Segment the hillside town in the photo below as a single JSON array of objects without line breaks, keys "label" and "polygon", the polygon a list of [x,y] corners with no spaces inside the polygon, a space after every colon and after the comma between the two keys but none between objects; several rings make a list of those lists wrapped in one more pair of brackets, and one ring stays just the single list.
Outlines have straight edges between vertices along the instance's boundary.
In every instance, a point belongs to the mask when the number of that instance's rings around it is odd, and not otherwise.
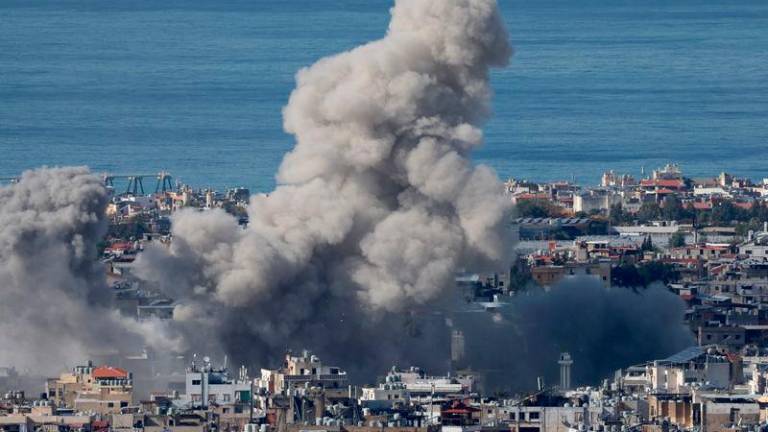
[{"label": "hillside town", "polygon": [[[546,383],[539,378],[537,388],[515,394],[486,391],[482,377],[471,371],[454,371],[441,377],[415,366],[381,371],[381,382],[364,385],[349,380],[344,365],[331,366],[310,352],[287,352],[279,368],[254,371],[195,356],[168,365],[161,375],[171,377],[164,392],[139,393],[140,381],[160,376],[159,370],[145,371],[147,354],[113,365],[83,359],[83,364],[32,384],[39,392],[23,391],[21,372],[0,364],[0,432],[62,431],[241,431],[245,432],[290,431],[486,431],[534,432],[619,431],[667,432],[673,430],[712,432],[765,430],[768,423],[768,180],[758,184],[723,173],[710,179],[687,179],[677,165],[670,164],[637,181],[632,176],[606,171],[599,187],[583,187],[567,182],[541,183],[509,179],[504,190],[516,210],[510,225],[515,235],[517,258],[511,268],[488,274],[457,273],[457,284],[471,293],[471,300],[491,310],[526,292],[546,291],[567,278],[590,277],[608,289],[642,288],[659,284],[678,296],[686,307],[684,319],[697,343],[681,352],[625,366],[600,382],[574,382],[573,371],[580,366],[567,351],[550,361],[560,371],[558,383]],[[173,319],[177,300],[143,285],[130,274],[136,258],[149,243],[170,244],[171,216],[180,209],[224,209],[247,226],[248,189],[236,188],[221,192],[174,184],[168,173],[159,173],[155,190],[147,193],[140,177],[126,177],[127,189],[118,188],[117,178],[104,177],[112,198],[107,209],[111,228],[100,249],[117,311],[136,319]],[[450,356],[461,357],[463,335],[454,332]]]}]

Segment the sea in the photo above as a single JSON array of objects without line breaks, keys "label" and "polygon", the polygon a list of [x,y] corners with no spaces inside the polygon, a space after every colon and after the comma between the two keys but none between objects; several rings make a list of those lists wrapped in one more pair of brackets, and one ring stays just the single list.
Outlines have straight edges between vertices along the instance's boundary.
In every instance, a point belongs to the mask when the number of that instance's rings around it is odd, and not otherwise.
[{"label": "sea", "polygon": [[[151,174],[165,169],[180,181],[200,187],[222,188],[240,186],[268,193],[275,185],[274,175],[283,155],[293,147],[293,137],[283,132],[281,111],[294,85],[296,72],[321,58],[384,36],[392,0],[55,0],[0,0],[0,177],[11,177],[37,166],[86,165],[95,171],[116,174]],[[588,185],[598,183],[602,172],[609,169],[638,176],[670,162],[679,163],[685,175],[697,177],[713,176],[723,171],[758,180],[768,176],[768,1],[762,0],[498,0],[516,52],[509,68],[493,71],[493,116],[485,127],[486,143],[472,158],[495,168],[502,179],[571,180]]]}]

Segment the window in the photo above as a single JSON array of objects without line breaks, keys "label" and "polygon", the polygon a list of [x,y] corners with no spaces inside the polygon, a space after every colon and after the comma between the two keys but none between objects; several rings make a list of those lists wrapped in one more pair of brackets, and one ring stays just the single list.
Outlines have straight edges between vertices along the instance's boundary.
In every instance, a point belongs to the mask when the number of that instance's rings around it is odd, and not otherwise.
[{"label": "window", "polygon": [[201,385],[201,380],[197,379],[199,380],[192,380],[192,385],[197,386]]},{"label": "window", "polygon": [[120,407],[123,408],[127,407],[128,406],[128,402],[126,401],[121,401],[120,403]]},{"label": "window", "polygon": [[736,423],[736,422],[741,420],[740,417],[740,410],[736,408],[731,408],[730,411],[730,422],[732,423]]},{"label": "window", "polygon": [[113,408],[114,407],[114,403],[112,402],[108,402],[107,406],[110,408]]},{"label": "window", "polygon": [[516,413],[512,412],[510,413],[509,414],[509,419],[511,420],[515,420],[516,418]]},{"label": "window", "polygon": [[223,397],[223,401],[226,402],[230,402],[231,400],[231,395],[229,394],[224,394]]},{"label": "window", "polygon": [[312,368],[312,375],[317,375],[317,368]]},{"label": "window", "polygon": [[538,420],[539,418],[539,412],[530,412],[529,415],[529,419],[532,420]]}]

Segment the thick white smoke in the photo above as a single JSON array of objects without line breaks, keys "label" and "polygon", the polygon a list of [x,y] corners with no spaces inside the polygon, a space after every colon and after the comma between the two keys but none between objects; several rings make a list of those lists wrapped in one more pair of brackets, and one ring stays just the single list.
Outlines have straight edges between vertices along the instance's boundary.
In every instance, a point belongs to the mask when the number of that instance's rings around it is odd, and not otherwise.
[{"label": "thick white smoke", "polygon": [[105,281],[104,270],[97,260],[97,244],[105,234],[107,226],[103,215],[108,195],[100,180],[83,168],[42,169],[25,172],[18,183],[0,189],[0,365],[12,365],[37,372],[54,373],[88,358],[89,353],[153,343],[179,349],[180,345],[163,337],[152,322],[138,323],[122,319],[110,307],[110,293]]},{"label": "thick white smoke", "polygon": [[[297,342],[310,325],[324,327],[344,313],[360,315],[347,324],[358,327],[360,320],[374,320],[389,312],[400,312],[434,300],[453,286],[453,275],[459,266],[505,266],[509,244],[505,227],[509,208],[496,175],[488,168],[471,164],[469,153],[483,142],[479,127],[489,114],[489,68],[505,66],[512,52],[495,0],[398,0],[392,10],[392,20],[385,38],[323,60],[297,74],[297,86],[284,110],[285,129],[296,137],[296,147],[284,158],[278,173],[278,187],[268,196],[253,196],[249,209],[250,224],[246,230],[240,229],[233,218],[222,211],[180,212],[173,220],[173,245],[168,252],[155,250],[142,257],[141,278],[161,284],[187,302],[179,316],[214,324],[216,337],[227,339],[234,333],[230,325],[221,328],[222,316],[232,317],[235,310],[242,310],[234,325],[242,335],[232,345],[265,343],[269,348]],[[323,344],[315,337],[312,345]]]}]

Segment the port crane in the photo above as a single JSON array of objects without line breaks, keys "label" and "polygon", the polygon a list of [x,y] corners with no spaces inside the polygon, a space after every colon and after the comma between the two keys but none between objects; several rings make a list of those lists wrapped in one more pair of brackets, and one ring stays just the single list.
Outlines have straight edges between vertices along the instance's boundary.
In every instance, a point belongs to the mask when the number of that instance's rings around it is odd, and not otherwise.
[{"label": "port crane", "polygon": [[[160,171],[159,173],[153,174],[112,174],[106,173],[102,174],[102,179],[105,186],[114,188],[116,179],[127,180],[127,185],[125,193],[134,195],[145,194],[146,190],[144,184],[145,179],[156,179],[155,193],[162,193],[174,190],[173,178],[169,172],[165,171]],[[19,181],[19,177],[0,177],[0,185],[7,184],[14,184]]]},{"label": "port crane", "polygon": [[115,179],[120,179],[127,180],[126,194],[141,195],[145,194],[144,179],[156,179],[155,193],[162,193],[174,190],[171,174],[166,171],[162,171],[155,174],[103,174],[103,180],[105,186],[114,188]]}]

